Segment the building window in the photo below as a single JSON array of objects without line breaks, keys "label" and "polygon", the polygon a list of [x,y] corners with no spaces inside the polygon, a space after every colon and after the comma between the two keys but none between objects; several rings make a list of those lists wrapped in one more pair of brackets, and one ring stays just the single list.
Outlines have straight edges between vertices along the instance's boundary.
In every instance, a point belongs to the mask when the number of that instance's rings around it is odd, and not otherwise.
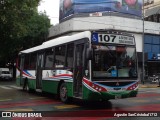
[{"label": "building window", "polygon": [[[160,60],[159,53],[160,55],[160,46],[159,48],[160,44],[160,36],[152,35],[145,35],[144,39],[145,37],[144,44],[144,50],[146,54],[147,52],[148,56],[148,60],[156,60]],[[155,56],[155,58],[156,59],[153,59],[154,57],[151,56]]]}]

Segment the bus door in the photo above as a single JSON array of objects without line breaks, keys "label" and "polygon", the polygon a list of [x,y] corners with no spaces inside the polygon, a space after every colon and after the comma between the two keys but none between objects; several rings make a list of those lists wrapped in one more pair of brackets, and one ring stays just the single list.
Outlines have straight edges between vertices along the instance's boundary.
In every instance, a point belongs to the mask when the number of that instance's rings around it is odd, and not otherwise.
[{"label": "bus door", "polygon": [[20,56],[19,60],[20,58],[20,85],[23,85],[24,81],[23,76],[24,62],[24,55]]},{"label": "bus door", "polygon": [[74,73],[73,71],[74,75],[74,84],[73,82],[74,96],[77,97],[82,97],[82,82],[83,74],[84,60],[83,62],[84,58],[83,60],[84,56],[84,41],[82,44],[82,42],[80,43],[76,43],[75,47],[74,60],[75,58],[74,67]]},{"label": "bus door", "polygon": [[44,61],[44,57],[43,59],[44,56],[43,53],[38,53],[37,58],[37,64],[36,77],[36,89],[42,89],[42,70]]}]

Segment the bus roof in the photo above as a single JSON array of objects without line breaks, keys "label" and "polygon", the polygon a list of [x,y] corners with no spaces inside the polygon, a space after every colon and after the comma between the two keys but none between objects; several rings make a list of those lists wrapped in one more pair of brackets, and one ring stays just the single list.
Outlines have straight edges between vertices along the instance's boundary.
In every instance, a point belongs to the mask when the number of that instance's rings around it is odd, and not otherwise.
[{"label": "bus roof", "polygon": [[83,32],[69,36],[65,36],[56,38],[45,42],[38,46],[34,47],[21,51],[20,52],[19,54],[28,53],[29,53],[40,50],[47,48],[49,48],[53,46],[59,45],[65,43],[66,43],[77,40],[84,38],[89,38],[90,40],[91,36],[91,32],[90,31],[86,31],[84,32]]}]

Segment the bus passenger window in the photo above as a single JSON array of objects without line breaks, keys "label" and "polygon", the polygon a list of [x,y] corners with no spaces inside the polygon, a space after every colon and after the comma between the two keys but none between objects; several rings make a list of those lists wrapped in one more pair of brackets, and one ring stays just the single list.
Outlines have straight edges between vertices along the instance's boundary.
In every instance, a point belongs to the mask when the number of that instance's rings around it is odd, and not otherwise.
[{"label": "bus passenger window", "polygon": [[18,58],[16,64],[17,67],[20,68],[21,62],[22,57],[21,59],[22,56],[18,56]]},{"label": "bus passenger window", "polygon": [[52,68],[53,66],[53,60],[54,62],[53,53],[53,49],[47,49],[45,52],[45,68]]},{"label": "bus passenger window", "polygon": [[29,69],[29,66],[30,54],[26,54],[25,56],[24,63],[24,69]]},{"label": "bus passenger window", "polygon": [[62,46],[56,47],[55,50],[55,67],[64,67],[65,63],[65,56],[66,46],[64,45]]},{"label": "bus passenger window", "polygon": [[68,44],[67,47],[67,62],[66,67],[71,68],[73,68],[73,60],[74,48],[74,44],[72,43],[73,44]]},{"label": "bus passenger window", "polygon": [[36,62],[37,54],[36,53],[32,53],[30,59],[31,57],[30,62],[30,69],[36,69]]}]

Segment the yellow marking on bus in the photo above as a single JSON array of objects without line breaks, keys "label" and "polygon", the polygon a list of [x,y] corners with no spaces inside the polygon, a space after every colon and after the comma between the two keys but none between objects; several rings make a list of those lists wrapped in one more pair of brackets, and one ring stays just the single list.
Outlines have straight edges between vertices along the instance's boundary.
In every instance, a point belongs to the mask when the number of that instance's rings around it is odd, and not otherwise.
[{"label": "yellow marking on bus", "polygon": [[62,109],[75,108],[79,107],[81,106],[73,105],[63,105],[59,106],[53,106],[58,109]]},{"label": "yellow marking on bus", "polygon": [[135,102],[149,102],[149,100],[130,100],[128,101]]},{"label": "yellow marking on bus", "polygon": [[33,111],[33,109],[31,109],[27,108],[29,109],[10,109],[5,111],[13,111],[11,112],[16,111],[27,111],[25,112],[29,111]]},{"label": "yellow marking on bus", "polygon": [[0,99],[0,102],[7,101],[13,100],[11,99]]}]

